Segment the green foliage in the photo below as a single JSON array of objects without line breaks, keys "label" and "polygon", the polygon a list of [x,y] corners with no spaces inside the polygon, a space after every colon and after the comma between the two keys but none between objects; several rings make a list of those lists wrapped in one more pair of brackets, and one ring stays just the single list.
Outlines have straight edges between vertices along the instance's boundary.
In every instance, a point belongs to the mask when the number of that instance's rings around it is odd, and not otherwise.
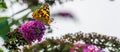
[{"label": "green foliage", "polygon": [[7,7],[4,0],[0,0],[0,10],[5,10]]},{"label": "green foliage", "polygon": [[99,34],[94,32],[93,33],[89,33],[77,32],[79,33],[71,34],[67,34],[60,39],[64,39],[66,41],[70,41],[68,42],[73,43],[81,41],[86,42],[84,43],[95,45],[101,48],[102,49],[109,48],[113,48],[108,50],[111,52],[113,52],[120,51],[120,40],[118,39],[117,38],[117,37],[108,36]]},{"label": "green foliage", "polygon": [[8,24],[7,18],[8,19],[7,17],[1,17],[0,20],[0,36],[5,40],[8,38],[5,36],[10,30],[10,26]]},{"label": "green foliage", "polygon": [[28,43],[22,36],[22,35],[19,31],[18,33],[18,29],[15,29],[14,31],[7,34],[7,38],[9,38],[5,41],[4,45],[7,49],[12,50],[19,50],[18,46],[25,45],[29,44]]},{"label": "green foliage", "polygon": [[[16,46],[21,45],[25,46],[24,47],[23,51],[26,52],[37,52],[41,51],[46,52],[69,52],[69,51],[71,48],[72,46],[73,48],[73,44],[77,42],[81,42],[81,41],[87,44],[91,45],[95,45],[100,48],[102,49],[109,48],[107,49],[111,52],[119,52],[120,50],[120,40],[115,37],[108,36],[95,33],[87,33],[79,32],[74,34],[70,34],[70,33],[65,35],[60,38],[52,38],[54,37],[50,38],[47,38],[40,43],[38,43],[34,45],[28,45],[28,43],[22,38],[21,33],[20,34],[16,28],[13,32],[9,33],[8,33],[7,37],[9,38],[6,42],[5,40],[5,44],[4,44],[6,48],[7,48],[11,50],[15,50],[12,52],[15,52],[16,49],[16,51],[20,49]],[[80,51],[82,51],[82,49],[77,50]],[[111,48],[113,49],[108,49]],[[10,43],[11,42],[13,43]]]},{"label": "green foliage", "polygon": [[55,2],[55,0],[45,0],[45,3],[50,3],[48,4],[53,5]]},{"label": "green foliage", "polygon": [[2,48],[1,50],[0,48],[0,52],[3,52]]},{"label": "green foliage", "polygon": [[30,9],[33,11],[37,10],[38,9],[43,5],[41,4],[39,4],[39,5],[31,7]]},{"label": "green foliage", "polygon": [[72,45],[71,43],[65,42],[61,40],[52,38],[53,39],[47,39],[44,41],[38,44],[32,46],[32,44],[28,49],[25,45],[24,50],[24,52],[28,51],[33,52],[38,52],[43,50],[43,52],[69,52],[70,48]]},{"label": "green foliage", "polygon": [[[103,49],[107,48],[109,49],[110,52],[119,52],[120,50],[120,40],[115,37],[108,36],[95,33],[87,33],[77,32],[79,33],[71,34],[70,33],[65,35],[60,38],[47,38],[42,42],[32,46],[32,44],[29,48],[25,47],[24,46],[24,51],[32,51],[30,52],[34,51],[32,52],[36,51],[37,52],[43,50],[43,52],[69,52],[70,48],[72,47],[74,43],[82,41],[87,44],[88,44],[92,45],[90,44],[95,45],[100,48]],[[78,51],[83,51],[81,49]],[[112,48],[113,49],[110,49],[108,48]]]}]

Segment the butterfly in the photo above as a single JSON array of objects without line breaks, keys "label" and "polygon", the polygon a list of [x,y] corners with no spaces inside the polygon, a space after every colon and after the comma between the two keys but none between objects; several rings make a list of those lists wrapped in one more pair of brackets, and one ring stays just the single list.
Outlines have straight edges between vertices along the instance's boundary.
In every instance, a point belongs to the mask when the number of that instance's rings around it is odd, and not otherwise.
[{"label": "butterfly", "polygon": [[46,3],[44,5],[39,8],[39,9],[34,11],[32,15],[34,19],[38,20],[39,21],[48,26],[50,26],[50,24],[52,21],[50,17],[50,14],[49,5],[50,4]]}]

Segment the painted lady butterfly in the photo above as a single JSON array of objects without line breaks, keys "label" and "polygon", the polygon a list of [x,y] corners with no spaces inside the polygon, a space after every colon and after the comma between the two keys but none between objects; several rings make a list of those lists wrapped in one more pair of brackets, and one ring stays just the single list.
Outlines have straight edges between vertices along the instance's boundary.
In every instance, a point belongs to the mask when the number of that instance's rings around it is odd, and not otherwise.
[{"label": "painted lady butterfly", "polygon": [[49,5],[50,4],[46,3],[42,6],[41,7],[41,8],[37,10],[34,11],[32,15],[34,19],[36,19],[43,23],[44,24],[48,26],[49,26],[52,20],[51,19],[49,16],[50,16]]}]

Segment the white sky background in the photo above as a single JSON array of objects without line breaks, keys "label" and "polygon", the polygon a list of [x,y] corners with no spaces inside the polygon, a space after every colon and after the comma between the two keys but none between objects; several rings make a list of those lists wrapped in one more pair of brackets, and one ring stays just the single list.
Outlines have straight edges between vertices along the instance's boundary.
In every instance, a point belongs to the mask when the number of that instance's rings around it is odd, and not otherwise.
[{"label": "white sky background", "polygon": [[[110,0],[73,0],[75,1],[65,3],[61,5],[57,4],[51,7],[50,8],[51,15],[52,14],[56,13],[54,12],[64,11],[66,10],[71,12],[75,17],[75,18],[79,21],[75,22],[70,19],[65,19],[61,17],[55,17],[54,21],[52,22],[51,26],[53,30],[53,33],[52,33],[46,36],[60,36],[67,33],[73,33],[81,31],[84,32],[96,32],[101,34],[105,34],[109,36],[115,36],[119,38],[120,38],[119,34],[120,36],[120,0],[116,0],[113,2],[108,1]],[[14,8],[10,8],[7,13],[4,13],[9,16],[12,14],[17,12],[17,11],[27,7],[28,6],[24,5],[22,6],[16,3],[13,7]],[[16,19],[20,17],[20,16],[25,14],[26,12],[31,11],[29,10],[25,12],[23,12],[25,13],[20,15],[14,16]]]},{"label": "white sky background", "polygon": [[60,28],[56,29],[55,29],[54,33],[50,35],[56,34],[59,33],[57,34],[62,34],[70,32],[76,32],[80,30],[80,31],[87,32],[96,32],[101,34],[105,34],[109,36],[109,35],[111,36],[115,36],[120,38],[120,22],[119,24],[120,20],[120,0],[116,0],[113,2],[108,1],[110,0],[85,0],[79,1],[81,0],[74,0],[76,1],[64,3],[63,5],[59,5],[55,6],[51,9],[51,14],[53,11],[53,13],[57,11],[58,12],[59,10],[62,11],[68,10],[72,12],[73,14],[74,12],[74,14],[79,21],[79,23],[77,23],[77,25],[73,23],[71,23],[71,21],[56,19],[55,18],[56,22],[55,20],[56,23],[52,24],[55,26]]}]

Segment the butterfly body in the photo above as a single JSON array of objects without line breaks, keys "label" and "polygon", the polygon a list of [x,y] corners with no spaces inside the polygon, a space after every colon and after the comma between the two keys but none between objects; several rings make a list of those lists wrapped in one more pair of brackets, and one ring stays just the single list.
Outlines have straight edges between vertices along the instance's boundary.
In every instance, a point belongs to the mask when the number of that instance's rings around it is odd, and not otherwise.
[{"label": "butterfly body", "polygon": [[50,12],[48,3],[44,4],[40,9],[34,11],[32,15],[34,19],[36,19],[43,23],[44,24],[49,26],[52,20],[51,20],[50,16]]}]

